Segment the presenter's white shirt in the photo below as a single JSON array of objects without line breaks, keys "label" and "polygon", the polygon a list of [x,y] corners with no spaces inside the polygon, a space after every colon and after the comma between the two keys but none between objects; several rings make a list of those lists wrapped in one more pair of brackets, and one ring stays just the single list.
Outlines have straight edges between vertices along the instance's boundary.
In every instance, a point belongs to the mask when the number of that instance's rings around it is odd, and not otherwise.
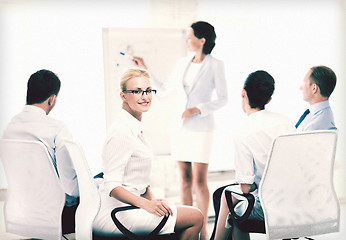
[{"label": "presenter's white shirt", "polygon": [[195,79],[196,79],[196,76],[200,70],[202,63],[195,63],[191,62],[191,64],[187,67],[183,83],[184,87],[186,93],[189,93],[193,84]]},{"label": "presenter's white shirt", "polygon": [[277,113],[270,112],[266,110],[261,110],[248,116],[245,122],[240,127],[235,134],[234,141],[235,162],[236,182],[241,183],[251,184],[255,182],[258,186],[263,174],[263,172],[267,162],[269,153],[274,139],[278,136],[284,134],[295,132],[295,127],[288,117]]},{"label": "presenter's white shirt", "polygon": [[44,110],[38,107],[26,104],[22,112],[12,118],[12,119],[4,131],[3,138],[10,139],[30,140],[42,142],[47,148],[54,164],[58,171],[62,187],[66,194],[66,205],[69,206],[74,205],[79,194],[77,178],[72,162],[63,141],[64,138],[73,139],[66,125],[61,121],[49,117]]},{"label": "presenter's white shirt", "polygon": [[[208,54],[200,64],[191,63],[194,56],[188,56],[181,59],[176,65],[172,73],[167,80],[160,81],[151,73],[152,87],[158,90],[158,95],[163,97],[174,91],[176,91],[175,103],[172,109],[172,127],[176,130],[181,128],[182,126],[192,131],[210,131],[214,130],[215,122],[213,113],[217,110],[226,105],[228,100],[227,84],[224,69],[224,63]],[[196,107],[200,110],[200,114],[193,115],[186,121],[182,121],[181,115],[186,109]]]}]

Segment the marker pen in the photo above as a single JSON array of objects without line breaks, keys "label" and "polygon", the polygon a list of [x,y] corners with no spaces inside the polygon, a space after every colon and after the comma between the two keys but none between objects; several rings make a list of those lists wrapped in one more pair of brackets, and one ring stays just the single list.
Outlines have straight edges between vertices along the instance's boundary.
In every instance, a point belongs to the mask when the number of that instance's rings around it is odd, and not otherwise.
[{"label": "marker pen", "polygon": [[120,52],[120,54],[130,59],[131,60],[133,60],[133,56],[127,54],[123,52]]}]

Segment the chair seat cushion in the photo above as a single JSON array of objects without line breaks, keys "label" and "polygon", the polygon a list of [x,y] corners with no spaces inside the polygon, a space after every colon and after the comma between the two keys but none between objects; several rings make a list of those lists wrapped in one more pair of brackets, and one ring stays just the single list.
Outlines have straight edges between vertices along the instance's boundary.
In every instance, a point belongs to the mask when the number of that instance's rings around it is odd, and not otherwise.
[{"label": "chair seat cushion", "polygon": [[263,220],[253,219],[248,219],[241,224],[242,225],[237,225],[237,226],[241,231],[246,232],[262,233],[266,233],[265,230],[265,223]]}]

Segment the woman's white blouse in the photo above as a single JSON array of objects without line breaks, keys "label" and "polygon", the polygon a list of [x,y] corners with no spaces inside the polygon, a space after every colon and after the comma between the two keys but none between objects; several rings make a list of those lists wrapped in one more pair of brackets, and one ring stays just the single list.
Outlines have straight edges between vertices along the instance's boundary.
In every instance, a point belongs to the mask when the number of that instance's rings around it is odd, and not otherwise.
[{"label": "woman's white blouse", "polygon": [[[114,197],[110,196],[111,191],[117,186],[121,186],[137,196],[145,193],[149,184],[153,154],[150,146],[143,138],[141,122],[124,110],[122,108],[115,121],[108,130],[106,140],[103,151],[103,159],[104,179],[99,188],[101,199],[101,206],[98,214],[93,223],[93,230],[98,233],[105,234],[120,234],[119,229],[115,226],[110,213],[114,208],[129,205],[128,203],[121,201]],[[162,218],[150,213],[143,209],[137,209],[135,210],[122,212],[118,217],[122,224],[128,228],[131,232],[138,233],[149,233],[158,225]],[[177,209],[175,205],[170,205],[174,216],[170,216],[167,222],[161,231],[162,234],[173,233],[176,221]]]},{"label": "woman's white blouse", "polygon": [[141,121],[139,121],[122,108],[115,121],[109,128],[103,150],[103,158],[104,180],[100,187],[101,192],[105,191],[109,195],[115,187],[120,186],[137,195],[143,194],[150,183],[151,166],[153,155],[152,149],[149,143],[143,138]]},{"label": "woman's white blouse", "polygon": [[202,63],[195,63],[191,62],[191,64],[187,67],[183,83],[185,92],[188,93],[189,93],[193,84],[193,82],[200,69],[202,65]]}]

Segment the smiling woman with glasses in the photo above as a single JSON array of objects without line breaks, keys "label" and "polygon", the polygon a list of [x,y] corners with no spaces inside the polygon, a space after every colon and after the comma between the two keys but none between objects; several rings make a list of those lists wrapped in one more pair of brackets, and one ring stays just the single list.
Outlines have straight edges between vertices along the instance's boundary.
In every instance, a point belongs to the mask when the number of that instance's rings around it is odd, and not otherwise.
[{"label": "smiling woman with glasses", "polygon": [[137,68],[130,68],[122,75],[120,86],[121,89],[120,96],[122,100],[122,109],[108,130],[106,140],[103,149],[103,174],[104,180],[99,188],[101,199],[101,208],[94,222],[94,230],[101,235],[117,234],[121,232],[114,223],[111,217],[111,213],[114,208],[132,205],[138,207],[138,209],[122,212],[117,219],[124,225],[129,227],[130,232],[145,234],[150,232],[157,226],[164,216],[169,216],[166,223],[159,234],[166,234],[175,232],[179,234],[180,239],[197,239],[200,231],[203,225],[203,216],[199,209],[189,206],[177,206],[167,203],[162,199],[156,199],[150,187],[150,177],[153,154],[151,146],[146,139],[145,134],[142,129],[142,114],[149,110],[152,100],[152,93],[156,93],[156,90],[151,89],[150,77],[149,73],[145,70]]}]

